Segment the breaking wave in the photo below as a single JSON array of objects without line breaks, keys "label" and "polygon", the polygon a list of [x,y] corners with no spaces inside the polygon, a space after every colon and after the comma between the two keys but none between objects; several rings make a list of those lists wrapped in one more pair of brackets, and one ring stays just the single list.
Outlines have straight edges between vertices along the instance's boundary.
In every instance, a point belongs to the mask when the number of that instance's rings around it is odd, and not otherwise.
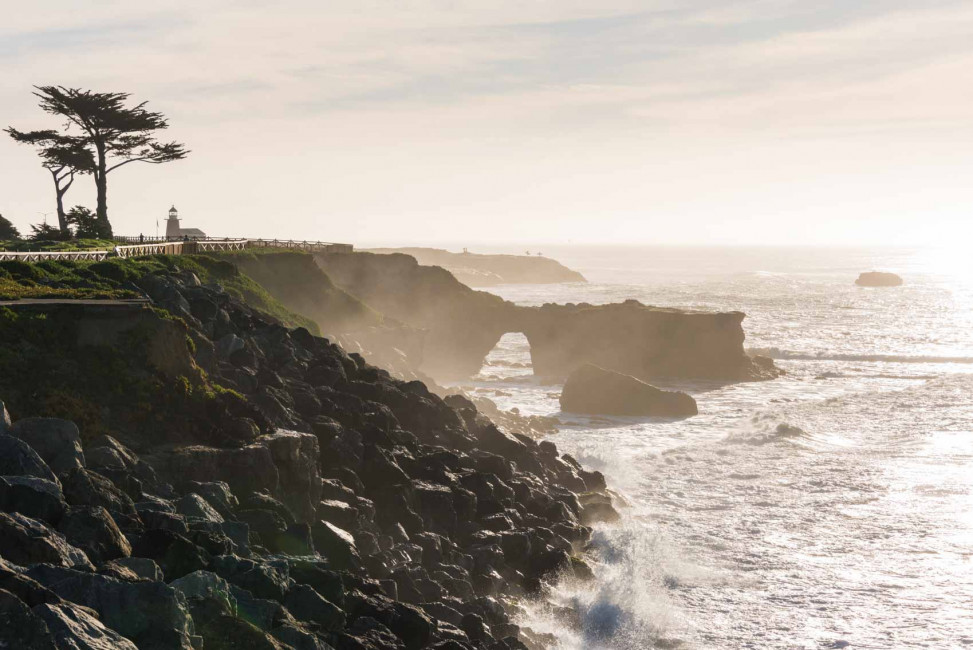
[{"label": "breaking wave", "polygon": [[774,359],[785,360],[834,361],[867,362],[912,363],[940,363],[973,364],[973,357],[965,356],[900,355],[874,354],[807,353],[788,350],[775,347],[768,347],[764,348],[749,348],[748,353],[766,356]]}]

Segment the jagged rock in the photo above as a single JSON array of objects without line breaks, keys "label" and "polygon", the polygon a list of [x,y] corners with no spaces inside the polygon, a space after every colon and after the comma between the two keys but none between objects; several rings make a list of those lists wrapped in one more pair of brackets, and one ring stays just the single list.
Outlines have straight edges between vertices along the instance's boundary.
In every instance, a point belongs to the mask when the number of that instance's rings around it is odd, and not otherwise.
[{"label": "jagged rock", "polygon": [[358,568],[361,564],[361,559],[353,536],[346,531],[326,521],[321,520],[313,528],[314,545],[317,551],[329,561],[334,567],[345,570]]},{"label": "jagged rock", "polygon": [[345,614],[335,605],[323,597],[309,585],[297,584],[289,590],[283,604],[297,620],[317,625],[322,630],[328,632],[336,632],[345,626]]},{"label": "jagged rock", "polygon": [[34,608],[33,612],[46,623],[48,629],[53,636],[57,647],[75,650],[139,650],[134,643],[101,623],[98,619],[79,607],[68,604],[58,605],[45,605]]},{"label": "jagged rock", "polygon": [[10,434],[28,443],[41,457],[56,475],[61,476],[74,469],[85,467],[85,459],[80,440],[79,428],[72,422],[56,418],[31,417],[18,420],[10,429]]},{"label": "jagged rock", "polygon": [[0,588],[0,648],[7,650],[55,650],[61,646],[55,645],[55,640],[43,618],[36,613],[32,612],[28,606],[16,596],[10,592]]},{"label": "jagged rock", "polygon": [[299,628],[294,625],[285,624],[270,631],[270,634],[277,640],[296,650],[333,650],[333,648],[315,635]]},{"label": "jagged rock", "polygon": [[274,566],[232,556],[221,556],[213,559],[212,569],[215,573],[230,583],[248,591],[258,598],[282,602],[293,583],[287,573],[286,566]]},{"label": "jagged rock", "polygon": [[193,543],[183,535],[164,529],[149,529],[132,544],[132,554],[138,557],[145,557],[153,560],[158,563],[167,580],[176,579],[195,571],[208,568],[211,559],[208,553]]},{"label": "jagged rock", "polygon": [[225,518],[231,517],[233,510],[237,507],[239,503],[237,499],[226,482],[218,481],[213,481],[204,483],[194,482],[188,482],[187,488],[202,496],[219,514]]},{"label": "jagged rock", "polygon": [[8,476],[0,478],[0,510],[11,512],[18,512],[29,517],[42,520],[48,523],[56,525],[63,515],[67,507],[60,486],[52,481],[28,476]]},{"label": "jagged rock", "polygon": [[312,434],[289,431],[279,431],[274,434],[260,438],[257,442],[269,449],[280,476],[280,490],[282,499],[300,521],[313,521],[315,510],[320,497],[321,485],[321,478],[318,467],[319,450],[318,439]]},{"label": "jagged rock", "polygon": [[59,481],[52,471],[32,447],[27,443],[13,436],[0,434],[0,475],[9,476],[26,476],[44,479],[60,485]]},{"label": "jagged rock", "polygon": [[181,514],[187,517],[191,517],[215,523],[223,523],[224,519],[204,498],[199,495],[194,493],[190,493],[178,500],[175,504],[177,511]]},{"label": "jagged rock", "polygon": [[222,612],[232,616],[237,616],[237,602],[228,583],[217,575],[208,571],[196,571],[171,582],[170,586],[178,590],[188,599],[205,599],[214,601]]},{"label": "jagged rock", "polygon": [[84,551],[91,561],[98,564],[111,560],[131,556],[131,546],[107,511],[99,506],[71,506],[58,524],[58,531],[64,535],[68,541]]},{"label": "jagged rock", "polygon": [[224,449],[202,446],[190,446],[153,456],[148,460],[158,472],[178,486],[194,482],[222,481],[229,485],[234,494],[241,495],[262,491],[276,492],[279,483],[278,472],[270,450],[265,446],[254,444],[236,449]]},{"label": "jagged rock", "polygon": [[872,271],[873,272],[862,272],[855,281],[855,285],[867,287],[892,287],[901,286],[904,282],[901,277],[893,273]]},{"label": "jagged rock", "polygon": [[1,399],[0,402],[0,436],[5,435],[9,435],[9,430],[12,425],[12,421],[5,404]]},{"label": "jagged rock", "polygon": [[83,551],[73,546],[60,534],[47,527],[44,523],[17,513],[9,514],[0,512],[0,556],[18,564],[27,565],[43,562],[65,567],[78,567],[94,570],[93,566]]},{"label": "jagged rock", "polygon": [[130,514],[136,514],[135,505],[131,498],[119,489],[108,479],[90,470],[82,468],[75,468],[63,476],[63,488],[66,500],[70,505],[83,506],[100,506],[111,512]]},{"label": "jagged rock", "polygon": [[565,411],[592,414],[636,416],[686,417],[698,414],[695,400],[689,394],[661,390],[633,377],[599,367],[593,364],[586,364],[573,372],[566,380],[560,398],[561,409]]},{"label": "jagged rock", "polygon": [[44,565],[35,565],[28,569],[27,574],[66,600],[95,610],[105,625],[131,640],[141,648],[172,648],[178,650],[192,650],[193,621],[190,617],[182,594],[165,584],[156,582],[127,582],[106,576]]}]

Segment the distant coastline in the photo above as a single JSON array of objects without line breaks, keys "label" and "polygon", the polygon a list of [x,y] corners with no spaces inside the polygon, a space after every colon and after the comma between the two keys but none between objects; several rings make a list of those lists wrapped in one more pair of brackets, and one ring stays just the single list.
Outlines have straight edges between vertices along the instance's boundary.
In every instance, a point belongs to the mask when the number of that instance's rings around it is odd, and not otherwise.
[{"label": "distant coastline", "polygon": [[443,249],[420,247],[405,247],[401,248],[372,248],[365,251],[381,254],[402,253],[413,257],[423,266],[439,266],[451,272],[456,279],[470,287],[486,287],[507,284],[550,284],[576,282],[587,282],[582,274],[567,267],[553,259],[539,255],[481,254],[467,252],[455,253]]}]

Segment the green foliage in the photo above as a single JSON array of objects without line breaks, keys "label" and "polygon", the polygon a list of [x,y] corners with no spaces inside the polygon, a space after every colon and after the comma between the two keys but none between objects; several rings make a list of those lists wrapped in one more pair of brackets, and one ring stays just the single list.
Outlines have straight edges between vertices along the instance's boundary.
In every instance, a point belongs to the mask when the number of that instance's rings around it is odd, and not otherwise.
[{"label": "green foliage", "polygon": [[7,240],[16,240],[20,238],[20,234],[17,228],[7,219],[0,215],[0,241]]},{"label": "green foliage", "polygon": [[78,333],[85,313],[70,309],[56,309],[47,313],[0,308],[0,390],[6,405],[15,418],[40,415],[69,419],[78,424],[85,442],[106,432],[137,448],[141,442],[155,444],[167,440],[174,443],[192,441],[205,444],[239,444],[223,433],[228,423],[240,416],[260,419],[242,396],[208,381],[203,373],[190,377],[166,377],[152,368],[147,356],[148,340],[154,335],[152,318],[118,338],[113,345],[78,345]]},{"label": "green foliage", "polygon": [[30,236],[31,241],[53,241],[66,240],[70,238],[70,233],[64,233],[58,228],[46,223],[31,225],[32,233]]},{"label": "green foliage", "polygon": [[89,209],[83,206],[77,205],[67,212],[66,216],[66,220],[69,226],[73,228],[74,237],[79,239],[96,238],[100,236],[102,230],[95,214]]}]

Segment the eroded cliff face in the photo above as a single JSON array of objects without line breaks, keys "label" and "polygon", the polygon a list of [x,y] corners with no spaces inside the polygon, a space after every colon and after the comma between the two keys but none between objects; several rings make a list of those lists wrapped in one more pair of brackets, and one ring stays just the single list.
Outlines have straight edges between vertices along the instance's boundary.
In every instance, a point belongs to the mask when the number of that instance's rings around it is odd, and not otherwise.
[{"label": "eroded cliff face", "polygon": [[699,312],[654,307],[632,300],[620,304],[600,305],[545,305],[536,309],[523,309],[520,313],[523,331],[530,342],[534,374],[561,379],[588,362],[645,380],[672,379],[697,379],[727,381],[747,381],[775,378],[779,373],[770,359],[750,357],[744,350],[745,335],[742,326],[745,315],[741,312]]},{"label": "eroded cliff face", "polygon": [[747,381],[774,378],[780,373],[769,359],[749,357],[744,350],[743,312],[709,313],[651,307],[635,301],[609,305],[548,305],[538,308],[517,306],[489,293],[471,290],[442,268],[421,266],[414,258],[400,254],[351,253],[316,256],[317,262],[336,284],[372,307],[403,322],[426,330],[421,369],[440,382],[467,378],[479,372],[484,359],[506,332],[523,332],[530,343],[534,374],[560,380],[587,362],[643,379],[699,379],[729,381]]},{"label": "eroded cliff face", "polygon": [[347,254],[323,254],[315,256],[319,265],[335,283],[370,306],[390,317],[426,331],[420,369],[439,381],[467,378],[477,373],[482,366],[483,360],[505,332],[519,330],[514,327],[520,308],[492,294],[476,291],[460,283],[445,269],[420,265],[413,257],[402,254],[351,253]]}]

